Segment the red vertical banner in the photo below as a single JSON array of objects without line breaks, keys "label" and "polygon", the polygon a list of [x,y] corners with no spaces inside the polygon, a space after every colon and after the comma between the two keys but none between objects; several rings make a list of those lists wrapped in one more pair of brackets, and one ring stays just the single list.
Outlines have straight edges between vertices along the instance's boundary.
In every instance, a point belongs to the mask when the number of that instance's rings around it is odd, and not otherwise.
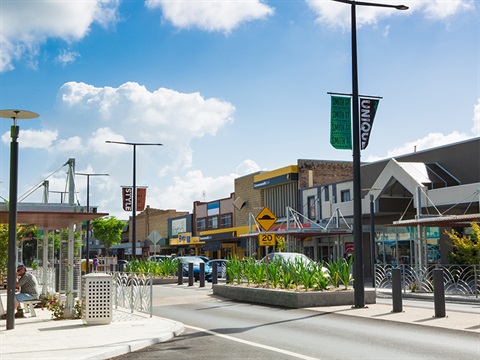
[{"label": "red vertical banner", "polygon": [[146,199],[146,187],[137,187],[136,190],[136,195],[137,211],[142,211],[145,209]]}]

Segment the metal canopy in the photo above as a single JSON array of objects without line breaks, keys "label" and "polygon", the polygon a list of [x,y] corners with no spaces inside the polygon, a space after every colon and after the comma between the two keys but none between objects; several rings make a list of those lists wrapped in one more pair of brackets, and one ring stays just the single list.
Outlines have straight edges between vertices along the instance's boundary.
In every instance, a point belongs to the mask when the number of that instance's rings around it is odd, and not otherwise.
[{"label": "metal canopy", "polygon": [[[79,223],[110,215],[107,213],[78,213],[56,212],[35,212],[17,211],[17,223],[22,224],[34,224],[37,228],[50,229],[62,229],[67,228],[70,222]],[[8,223],[8,211],[0,211],[0,223]]]},{"label": "metal canopy", "polygon": [[470,226],[472,222],[480,222],[480,213],[477,214],[458,215],[444,216],[430,217],[418,219],[405,220],[397,221],[392,224],[387,224],[382,226],[386,227],[418,226],[416,225],[427,226],[450,227],[461,226]]},{"label": "metal canopy", "polygon": [[[32,224],[41,229],[50,229],[54,230],[67,228],[71,222],[78,223],[110,215],[108,213],[86,212],[87,208],[82,206],[66,204],[40,203],[19,203],[17,211],[17,224]],[[8,223],[9,214],[8,204],[0,204],[0,223]]]}]

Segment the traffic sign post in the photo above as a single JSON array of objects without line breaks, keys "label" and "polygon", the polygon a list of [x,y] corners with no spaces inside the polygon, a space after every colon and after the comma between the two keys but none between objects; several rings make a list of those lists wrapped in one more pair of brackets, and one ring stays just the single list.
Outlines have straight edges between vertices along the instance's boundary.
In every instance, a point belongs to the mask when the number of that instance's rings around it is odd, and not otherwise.
[{"label": "traffic sign post", "polygon": [[263,229],[265,231],[269,231],[270,229],[277,220],[277,218],[270,209],[269,209],[266,205],[258,215],[257,214],[256,220],[260,225]]},{"label": "traffic sign post", "polygon": [[276,246],[276,238],[275,234],[271,233],[262,233],[258,235],[258,238],[259,246]]}]

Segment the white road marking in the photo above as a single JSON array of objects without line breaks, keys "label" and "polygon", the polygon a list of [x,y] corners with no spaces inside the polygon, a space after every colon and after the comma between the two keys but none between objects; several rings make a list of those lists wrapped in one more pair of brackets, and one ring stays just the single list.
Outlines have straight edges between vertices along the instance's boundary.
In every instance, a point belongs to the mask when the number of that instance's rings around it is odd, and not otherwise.
[{"label": "white road marking", "polygon": [[205,329],[187,325],[183,325],[187,328],[198,331],[203,332],[219,337],[233,341],[260,348],[291,356],[299,359],[310,360],[319,360],[319,359],[304,355],[285,350],[280,349],[265,345],[237,338],[227,335],[222,334]]}]

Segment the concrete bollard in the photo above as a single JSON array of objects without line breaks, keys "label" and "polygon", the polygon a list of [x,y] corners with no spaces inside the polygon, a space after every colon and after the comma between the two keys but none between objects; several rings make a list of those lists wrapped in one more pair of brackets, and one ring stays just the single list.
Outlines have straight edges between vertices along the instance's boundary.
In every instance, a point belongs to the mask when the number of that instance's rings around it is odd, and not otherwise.
[{"label": "concrete bollard", "polygon": [[183,266],[182,262],[179,262],[177,266],[178,282],[177,284],[179,285],[183,285]]},{"label": "concrete bollard", "polygon": [[199,272],[199,287],[205,287],[205,263],[201,262],[200,261]]},{"label": "concrete bollard", "polygon": [[445,294],[443,276],[443,269],[436,269],[433,271],[434,289],[434,295],[435,317],[437,318],[446,317]]},{"label": "concrete bollard", "polygon": [[193,286],[194,284],[194,276],[193,263],[188,263],[188,286]]},{"label": "concrete bollard", "polygon": [[392,312],[402,312],[403,310],[402,298],[401,283],[401,272],[399,268],[394,268],[396,269],[392,269],[392,298],[393,308]]}]

